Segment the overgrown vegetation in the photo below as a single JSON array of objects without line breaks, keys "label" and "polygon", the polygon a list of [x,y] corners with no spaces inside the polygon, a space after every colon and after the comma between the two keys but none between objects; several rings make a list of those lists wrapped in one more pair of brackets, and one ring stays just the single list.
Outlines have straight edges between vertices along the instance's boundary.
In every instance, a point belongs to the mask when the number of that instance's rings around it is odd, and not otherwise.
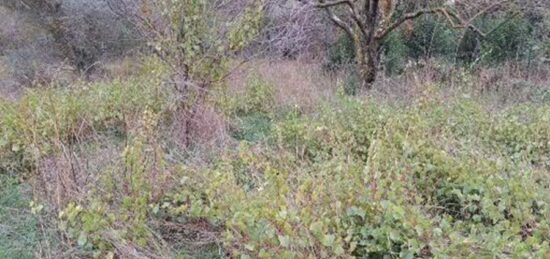
[{"label": "overgrown vegetation", "polygon": [[[203,166],[170,159],[171,151],[166,149],[162,126],[170,112],[170,98],[145,83],[134,81],[67,90],[39,90],[30,92],[16,103],[3,103],[2,108],[2,152],[3,170],[29,177],[48,174],[38,161],[71,150],[90,147],[89,142],[100,142],[98,135],[107,136],[120,153],[110,158],[110,164],[98,169],[92,180],[82,181],[88,172],[74,169],[56,172],[69,178],[64,182],[65,191],[86,196],[66,196],[57,204],[38,199],[39,206],[56,206],[59,210],[59,227],[76,246],[92,255],[103,257],[121,253],[138,256],[171,255],[170,245],[197,245],[208,250],[221,245],[225,253],[247,257],[282,257],[389,256],[393,257],[466,256],[506,256],[543,257],[548,255],[550,226],[549,222],[550,112],[548,102],[519,105],[497,112],[489,111],[477,98],[443,95],[439,85],[428,86],[406,106],[342,96],[321,105],[316,113],[285,112],[273,106],[273,88],[254,75],[248,82],[244,93],[231,97],[230,105],[223,105],[239,126],[236,147],[224,149],[214,161]],[[78,167],[80,157],[58,158]],[[263,120],[244,127],[240,120],[255,120],[249,117]],[[72,179],[69,173],[81,174]]]},{"label": "overgrown vegetation", "polygon": [[[433,258],[546,258],[550,255],[550,69],[545,62],[547,19],[538,9],[515,16],[486,15],[475,25],[483,30],[498,27],[481,41],[471,30],[457,31],[436,17],[426,16],[388,34],[380,45],[381,72],[371,91],[361,88],[361,77],[353,70],[354,42],[336,32],[327,32],[338,44],[311,52],[327,60],[285,56],[283,61],[250,54],[267,42],[255,42],[262,33],[288,32],[288,28],[262,28],[265,17],[278,21],[270,10],[295,10],[274,8],[269,1],[230,1],[234,9],[215,1],[162,1],[113,1],[106,7],[145,37],[137,41],[149,43],[122,61],[103,66],[106,71],[95,79],[85,75],[65,80],[50,80],[22,89],[18,97],[0,95],[0,258]],[[305,9],[298,14],[318,15]],[[305,22],[297,18],[291,24]],[[10,51],[18,45],[10,42]]]}]

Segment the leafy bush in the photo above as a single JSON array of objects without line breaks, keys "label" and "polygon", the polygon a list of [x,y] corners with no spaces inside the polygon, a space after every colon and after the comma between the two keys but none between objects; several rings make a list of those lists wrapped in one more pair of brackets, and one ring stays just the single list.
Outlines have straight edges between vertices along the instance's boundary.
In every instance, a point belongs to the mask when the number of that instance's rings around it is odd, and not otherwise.
[{"label": "leafy bush", "polygon": [[247,116],[235,118],[234,127],[232,134],[233,137],[238,140],[244,140],[252,142],[256,142],[261,140],[267,138],[272,128],[272,120],[268,117],[257,114],[245,115]]},{"label": "leafy bush", "polygon": [[506,60],[524,60],[531,57],[529,56],[534,44],[534,38],[532,26],[524,17],[516,17],[509,20],[505,18],[487,21],[489,28],[494,28],[498,24],[500,24],[488,37],[484,42],[483,47],[483,51],[487,56],[485,57],[487,61],[497,63]]},{"label": "leafy bush", "polygon": [[[244,146],[239,149],[239,155],[223,159],[206,172],[182,171],[181,187],[165,198],[166,212],[176,218],[200,217],[225,227],[224,243],[230,254],[248,257],[333,257],[351,255],[359,257],[393,256],[397,257],[462,256],[502,256],[511,255],[535,257],[548,255],[549,237],[547,176],[544,172],[549,168],[546,162],[549,154],[547,117],[548,107],[527,109],[534,115],[528,123],[510,128],[509,111],[499,115],[488,114],[481,106],[466,100],[444,105],[439,99],[420,99],[416,106],[406,111],[382,105],[370,105],[351,99],[340,100],[336,109],[327,108],[315,117],[292,117],[278,124],[275,131],[278,140],[275,146],[254,149]],[[519,156],[510,155],[508,140],[513,143],[513,152],[521,152]]]},{"label": "leafy bush", "polygon": [[243,115],[255,113],[264,114],[268,114],[272,113],[275,107],[275,98],[274,100],[275,91],[274,86],[257,75],[253,75],[248,78],[245,91],[243,96],[238,97],[236,101],[238,102],[235,113]]},{"label": "leafy bush", "polygon": [[[56,143],[75,143],[79,139],[84,139],[95,131],[122,131],[127,118],[132,117],[149,107],[157,111],[169,108],[170,93],[161,91],[156,87],[150,87],[149,84],[158,84],[158,79],[133,78],[126,81],[115,81],[107,83],[101,83],[85,84],[78,88],[60,89],[37,89],[28,91],[26,95],[16,102],[0,100],[0,162],[0,172],[25,173],[19,170],[30,169],[38,159],[56,152]],[[143,76],[149,76],[153,73],[162,73],[160,69],[143,68],[146,72]]]},{"label": "leafy bush", "polygon": [[412,32],[409,38],[405,43],[408,49],[408,56],[416,59],[420,58],[443,57],[450,59],[455,55],[455,51],[457,46],[456,42],[458,37],[457,32],[452,29],[449,25],[433,16],[425,16],[420,19],[416,20],[413,26]]},{"label": "leafy bush", "polygon": [[386,71],[389,75],[400,73],[403,69],[408,59],[408,55],[409,49],[405,43],[406,39],[402,33],[398,32],[393,32],[387,37],[383,45],[384,47],[384,56],[383,63],[385,67]]},{"label": "leafy bush", "polygon": [[[476,26],[489,33],[486,38],[480,38],[478,34],[470,30],[462,31],[451,28],[447,23],[436,17],[428,16],[415,20],[410,30],[401,30],[391,33],[383,43],[384,57],[383,61],[388,73],[393,74],[402,72],[403,66],[410,59],[414,60],[437,57],[446,60],[457,60],[468,64],[481,61],[485,64],[496,64],[510,60],[531,62],[538,56],[544,56],[544,42],[543,37],[535,22],[531,21],[527,17],[520,15],[515,17],[484,18],[477,22]],[[335,56],[332,63],[338,64],[344,55],[335,55],[341,53],[347,53],[345,48],[338,46],[348,46],[340,44],[335,44],[334,50],[329,50],[329,57]]]},{"label": "leafy bush", "polygon": [[162,188],[152,189],[166,184],[166,169],[162,151],[155,136],[159,119],[158,115],[153,113],[149,110],[144,110],[139,127],[133,132],[122,154],[123,164],[103,174],[91,193],[84,202],[80,200],[80,204],[71,203],[59,213],[60,229],[67,232],[69,237],[77,241],[78,246],[94,253],[94,256],[114,257],[115,246],[121,246],[128,242],[134,243],[136,248],[144,251],[159,249],[160,245],[155,242],[153,234],[147,226],[149,211],[149,205],[163,193]]},{"label": "leafy bush", "polygon": [[336,70],[346,66],[353,63],[355,58],[355,52],[353,40],[346,34],[339,36],[335,44],[332,45],[327,51],[327,63],[325,66],[327,70]]}]

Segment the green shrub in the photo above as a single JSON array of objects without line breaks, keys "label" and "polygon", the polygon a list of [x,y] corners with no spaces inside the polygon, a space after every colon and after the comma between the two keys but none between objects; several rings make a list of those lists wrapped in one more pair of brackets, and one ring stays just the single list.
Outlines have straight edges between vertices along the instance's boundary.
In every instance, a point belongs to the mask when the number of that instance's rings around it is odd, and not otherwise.
[{"label": "green shrub", "polygon": [[483,27],[494,28],[499,25],[494,31],[489,34],[487,39],[483,43],[483,47],[482,54],[486,55],[485,59],[489,62],[496,63],[508,60],[523,60],[530,58],[529,54],[533,47],[534,40],[533,29],[527,20],[520,16],[507,20],[509,18],[493,19],[484,23],[488,23]]},{"label": "green shrub", "polygon": [[488,137],[496,150],[500,150],[506,155],[510,157],[514,162],[530,164],[546,167],[550,166],[550,127],[546,126],[550,123],[549,109],[545,106],[541,108],[535,108],[519,106],[509,112],[498,119],[493,128],[489,132]]},{"label": "green shrub", "polygon": [[[152,186],[158,186],[159,182],[165,181],[160,149],[158,145],[159,141],[152,141],[150,137],[157,134],[156,126],[161,116],[173,109],[171,93],[161,90],[162,71],[156,68],[143,75],[144,77],[102,83],[84,84],[67,89],[54,88],[29,90],[19,101],[0,101],[0,173],[33,180],[42,175],[37,173],[44,168],[36,168],[44,159],[53,158],[63,153],[65,147],[72,146],[83,148],[87,142],[93,142],[102,137],[116,141],[120,138],[126,141],[127,147],[120,159],[116,157],[112,158],[113,168],[98,168],[99,174],[80,176],[98,178],[94,186],[83,186],[92,190],[84,197],[57,197],[60,214],[58,220],[59,226],[84,254],[111,258],[120,246],[130,242],[141,250],[152,249],[156,244],[147,223],[150,200],[159,196],[158,190],[151,190]],[[49,197],[35,197],[38,202],[47,202]],[[159,171],[158,177],[150,177],[150,171]],[[135,121],[139,122],[135,133]]]},{"label": "green shrub", "polygon": [[[437,58],[450,61],[459,61],[466,64],[479,63],[486,65],[493,65],[508,61],[525,61],[529,64],[538,57],[548,56],[548,47],[544,40],[544,25],[539,24],[537,20],[530,20],[528,16],[524,15],[489,17],[481,18],[476,20],[476,25],[481,31],[488,32],[487,37],[483,38],[471,30],[458,30],[452,27],[444,20],[439,17],[427,15],[414,20],[410,30],[397,30],[389,34],[382,44],[383,56],[382,61],[387,73],[391,75],[401,73],[406,63],[410,60],[416,60],[430,58]],[[353,41],[346,35],[341,35],[336,42],[327,51],[327,63],[325,67],[329,70],[335,70],[350,67],[354,62],[355,55]]]},{"label": "green shrub", "polygon": [[152,251],[162,254],[161,247],[154,238],[154,234],[147,225],[151,209],[149,205],[165,191],[158,186],[166,185],[167,177],[167,170],[163,152],[156,135],[158,128],[159,116],[146,109],[139,121],[140,125],[133,131],[122,154],[122,164],[102,174],[90,193],[85,199],[69,203],[59,214],[61,230],[66,231],[69,237],[77,241],[77,245],[86,251],[90,251],[96,257],[100,256],[113,258],[116,252],[115,248],[130,242],[139,252]]},{"label": "green shrub", "polygon": [[342,34],[344,35],[339,36],[335,44],[332,45],[327,51],[327,62],[324,67],[328,70],[335,70],[340,69],[354,63],[355,56],[355,52],[353,40],[346,34]]},{"label": "green shrub", "polygon": [[381,104],[370,104],[345,97],[329,105],[314,116],[303,117],[291,116],[277,124],[274,131],[277,141],[269,146],[257,147],[241,146],[238,156],[229,155],[204,172],[191,170],[182,172],[182,186],[167,196],[164,202],[166,213],[179,218],[196,217],[209,219],[213,223],[224,227],[224,246],[230,254],[237,256],[266,258],[275,257],[392,257],[427,257],[510,256],[540,257],[548,254],[549,205],[547,165],[548,148],[548,107],[528,109],[524,114],[531,114],[523,126],[509,125],[513,110],[493,115],[471,100],[460,100],[446,104],[436,95],[419,100],[406,110]]},{"label": "green shrub", "polygon": [[252,74],[247,79],[244,92],[240,93],[227,95],[219,104],[224,110],[228,116],[243,116],[253,114],[269,115],[272,114],[275,108],[275,87],[269,82],[268,82],[260,76],[256,74]]},{"label": "green shrub", "polygon": [[389,75],[400,73],[403,69],[409,58],[407,54],[409,51],[408,47],[405,43],[406,39],[402,32],[391,32],[385,40],[383,44],[384,50],[384,60],[383,60],[386,71]]},{"label": "green shrub", "polygon": [[440,20],[436,17],[432,16],[425,16],[416,20],[415,20],[412,33],[409,39],[404,42],[408,50],[408,56],[417,59],[421,58],[440,57],[446,57],[450,60],[454,56],[457,44],[458,33],[451,28],[446,22]]},{"label": "green shrub", "polygon": [[228,117],[232,118],[234,122],[232,126],[232,136],[239,140],[245,140],[254,142],[264,138],[268,135],[271,130],[275,110],[276,106],[275,101],[275,89],[273,85],[258,75],[251,75],[247,81],[244,93],[230,96],[221,103],[222,109],[224,109]]},{"label": "green shrub", "polygon": [[353,71],[349,73],[349,74],[345,79],[345,81],[343,85],[343,92],[347,95],[353,96],[357,95],[360,87],[360,85],[359,81],[360,81],[359,77],[356,72],[357,71]]},{"label": "green shrub", "polygon": [[272,130],[272,119],[268,117],[262,115],[256,114],[253,114],[235,118],[234,124],[234,128],[232,132],[232,137],[238,140],[243,140],[251,142],[256,142],[267,138]]},{"label": "green shrub", "polygon": [[36,159],[52,153],[56,142],[71,143],[77,142],[77,139],[84,139],[94,131],[105,132],[117,131],[122,133],[127,118],[132,118],[148,107],[152,107],[156,111],[170,109],[170,94],[159,90],[156,86],[150,88],[149,84],[154,82],[140,78],[131,80],[83,85],[79,88],[69,89],[37,89],[28,91],[24,97],[16,102],[0,100],[0,172],[23,173],[30,170]]}]

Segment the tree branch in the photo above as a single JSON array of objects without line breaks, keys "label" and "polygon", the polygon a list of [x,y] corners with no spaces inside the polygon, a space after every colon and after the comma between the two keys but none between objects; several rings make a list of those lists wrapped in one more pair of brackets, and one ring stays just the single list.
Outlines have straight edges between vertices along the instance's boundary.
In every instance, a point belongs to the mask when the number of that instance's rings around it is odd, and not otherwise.
[{"label": "tree branch", "polygon": [[357,26],[360,30],[364,37],[365,37],[368,35],[366,26],[361,19],[355,5],[350,2],[348,4],[351,15],[354,22],[355,22]]},{"label": "tree branch", "polygon": [[366,2],[370,2],[368,11],[366,9],[367,15],[368,32],[367,39],[367,44],[371,44],[372,42],[376,37],[376,31],[379,15],[379,7],[380,1],[378,0],[371,0]]},{"label": "tree branch", "polygon": [[315,7],[322,8],[327,8],[345,4],[349,5],[353,5],[354,2],[356,2],[356,0],[335,0],[329,2],[321,1],[318,3],[314,4]]},{"label": "tree branch", "polygon": [[375,37],[378,39],[382,39],[386,37],[389,33],[397,28],[405,22],[409,20],[412,20],[426,14],[440,14],[446,18],[448,23],[454,28],[461,29],[470,29],[482,37],[486,37],[487,34],[482,32],[480,29],[473,25],[473,21],[482,15],[497,7],[502,5],[507,2],[509,2],[512,0],[504,0],[495,3],[483,9],[474,15],[468,20],[466,20],[457,15],[457,14],[446,8],[441,8],[425,9],[412,13],[408,13],[403,16],[383,30]]},{"label": "tree branch", "polygon": [[382,39],[386,37],[389,33],[397,28],[405,22],[409,20],[415,19],[425,14],[434,13],[438,12],[440,8],[436,9],[430,9],[420,10],[414,13],[408,13],[401,17],[396,21],[390,25],[385,29],[381,30],[381,34],[380,32],[376,37],[378,39]]},{"label": "tree branch", "polygon": [[344,30],[350,37],[350,38],[354,38],[353,28],[336,15],[331,8],[332,7],[339,5],[347,4],[351,6],[354,4],[351,2],[356,0],[339,0],[328,2],[323,1],[325,0],[319,0],[319,3],[315,4],[314,3],[314,7],[325,9],[331,20],[337,26]]}]

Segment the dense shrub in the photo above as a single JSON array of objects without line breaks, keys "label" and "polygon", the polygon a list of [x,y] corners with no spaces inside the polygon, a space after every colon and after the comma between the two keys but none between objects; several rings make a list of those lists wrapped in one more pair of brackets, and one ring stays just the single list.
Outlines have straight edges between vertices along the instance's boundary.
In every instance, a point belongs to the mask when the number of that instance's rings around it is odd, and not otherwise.
[{"label": "dense shrub", "polygon": [[415,21],[412,30],[408,39],[404,42],[408,49],[408,56],[416,59],[421,58],[444,57],[449,59],[453,57],[456,50],[458,33],[448,26],[449,25],[433,16],[426,16]]},{"label": "dense shrub", "polygon": [[274,112],[275,104],[275,100],[274,98],[275,92],[274,86],[258,75],[251,75],[247,80],[244,91],[244,95],[235,97],[232,101],[235,102],[230,109],[233,109],[233,113],[237,115],[246,115],[256,113],[267,115]]},{"label": "dense shrub", "polygon": [[[159,91],[158,87],[150,87],[150,83],[160,86],[158,79],[146,79],[142,77],[123,81],[114,81],[107,83],[84,83],[78,87],[65,89],[41,89],[29,90],[20,100],[14,101],[0,100],[0,162],[0,172],[18,170],[31,167],[35,159],[51,154],[55,149],[56,143],[71,143],[84,139],[89,135],[93,135],[95,131],[105,131],[109,133],[120,130],[128,120],[148,107],[157,111],[168,108],[167,105],[170,93]],[[146,67],[142,76],[148,76],[162,72],[157,69]],[[20,163],[26,160],[25,164]]]},{"label": "dense shrub", "polygon": [[327,58],[326,56],[327,61],[325,65],[327,70],[332,70],[341,69],[355,62],[355,53],[353,40],[345,33],[337,38],[337,40],[327,51]]},{"label": "dense shrub", "polygon": [[[49,213],[58,213],[58,227],[64,237],[75,241],[74,245],[86,256],[112,257],[116,247],[119,251],[132,242],[142,250],[159,249],[147,224],[149,204],[160,196],[160,188],[152,191],[151,187],[166,183],[159,141],[155,137],[160,128],[157,122],[168,120],[167,111],[173,110],[173,99],[169,91],[162,91],[163,68],[151,58],[139,77],[100,83],[83,83],[71,88],[32,89],[27,92],[20,100],[14,101],[1,100],[0,105],[0,176],[27,179],[38,185],[42,185],[34,195],[35,204]],[[120,156],[108,157],[108,161],[96,163],[90,167],[83,163],[83,151],[99,157],[107,144],[122,149]],[[61,165],[67,159],[78,159],[69,163],[79,167],[65,168],[43,167],[44,161],[54,160]],[[66,192],[52,194],[47,186],[54,185]],[[150,171],[159,171],[158,177],[150,177]],[[79,186],[79,192],[70,192],[75,186]],[[107,139],[110,143],[102,143],[100,139]],[[68,157],[64,156],[68,152],[75,152]],[[71,180],[57,181],[66,177]],[[51,173],[55,177],[49,180]]]},{"label": "dense shrub", "polygon": [[[547,257],[550,239],[549,180],[550,158],[550,107],[545,103],[522,104],[498,111],[488,110],[484,103],[468,95],[441,93],[432,86],[411,97],[407,105],[377,101],[373,98],[338,95],[309,115],[275,106],[274,87],[255,75],[249,79],[243,92],[221,98],[221,94],[212,96],[235,124],[234,141],[206,164],[176,156],[167,143],[171,138],[162,127],[176,116],[173,95],[162,86],[163,68],[151,60],[140,77],[104,83],[86,84],[66,89],[33,89],[16,101],[2,101],[0,105],[0,172],[8,177],[20,176],[39,180],[51,173],[63,178],[80,170],[67,165],[66,171],[40,167],[41,163],[74,151],[75,146],[93,155],[102,152],[105,139],[117,147],[107,164],[93,164],[95,171],[81,170],[82,178],[88,179],[75,194],[69,192],[49,203],[47,196],[35,195],[32,207],[57,212],[56,219],[64,238],[83,255],[109,258],[124,255],[131,257],[173,256],[170,247],[209,247],[219,245],[228,256],[269,258],[392,257]],[[82,183],[79,176],[73,182]]]},{"label": "dense shrub", "polygon": [[86,251],[92,252],[95,257],[103,257],[114,258],[115,246],[123,246],[129,242],[134,244],[135,249],[145,251],[155,251],[158,255],[166,252],[159,249],[163,247],[154,240],[154,234],[147,225],[149,205],[158,199],[163,192],[162,186],[167,184],[167,173],[162,151],[155,135],[158,126],[159,116],[147,108],[139,119],[139,124],[136,129],[131,132],[126,145],[122,154],[122,162],[101,175],[99,180],[84,201],[79,204],[73,202],[68,204],[59,214],[60,229],[66,232],[68,237],[77,241],[77,245]]},{"label": "dense shrub", "polygon": [[310,115],[276,106],[273,86],[258,76],[251,76],[242,92],[226,96],[213,94],[211,98],[221,97],[218,103],[233,123],[233,136],[238,145],[231,144],[210,162],[196,164],[176,156],[166,143],[171,136],[163,132],[163,126],[175,117],[173,96],[162,87],[163,69],[151,60],[140,77],[104,83],[86,84],[66,89],[33,89],[16,101],[2,101],[0,105],[0,173],[8,177],[41,178],[53,172],[63,177],[79,171],[73,167],[62,171],[39,167],[42,162],[70,152],[77,146],[90,154],[99,154],[105,144],[97,139],[104,139],[117,147],[107,164],[97,164],[94,174],[82,169],[87,181],[78,195],[57,197],[59,203],[48,203],[48,197],[36,196],[32,206],[58,210],[57,223],[64,236],[85,255],[107,257],[124,254],[134,256],[172,255],[166,243],[195,242],[201,247],[219,245],[232,256],[269,258],[276,257],[441,257],[496,256],[544,257],[548,255],[550,225],[549,221],[550,111],[546,103],[521,104],[499,111],[489,110],[481,101],[459,94],[450,98],[429,86],[404,106],[376,101],[372,98],[338,95]]},{"label": "dense shrub", "polygon": [[[463,100],[445,105],[431,98],[419,100],[416,106],[406,111],[382,105],[370,105],[354,100],[341,100],[335,109],[326,109],[314,117],[293,117],[278,123],[275,132],[278,140],[275,146],[260,149],[242,145],[237,155],[231,155],[204,172],[182,171],[182,186],[167,197],[163,203],[167,214],[180,220],[190,217],[206,218],[225,227],[224,244],[230,253],[247,257],[330,257],[352,255],[360,257],[393,256],[400,257],[461,256],[502,256],[511,255],[537,257],[548,255],[549,230],[548,213],[547,164],[533,161],[547,161],[549,153],[547,116],[548,108],[525,107],[533,116],[521,123],[512,121],[508,112],[498,115],[489,114],[474,102]],[[508,143],[513,143],[512,155]],[[518,149],[521,155],[513,155]]]},{"label": "dense shrub", "polygon": [[[383,80],[384,87],[358,96],[360,81],[352,69],[354,60],[353,41],[343,35],[329,51],[325,71],[342,70],[330,77],[319,74],[316,64],[283,62],[260,71],[273,82],[254,74],[235,92],[227,92],[226,79],[240,81],[230,68],[243,60],[246,44],[253,41],[266,20],[264,0],[245,8],[244,2],[225,4],[206,0],[170,1],[101,1],[69,0],[58,2],[9,0],[0,4],[0,12],[16,12],[35,25],[23,31],[36,34],[11,41],[4,38],[17,30],[0,29],[0,44],[9,42],[0,54],[11,75],[30,84],[56,66],[48,64],[55,44],[58,63],[69,57],[71,65],[86,73],[103,54],[117,56],[138,43],[134,29],[155,39],[149,45],[159,59],[131,57],[120,68],[106,81],[64,83],[59,80],[43,80],[46,87],[30,89],[14,100],[0,99],[0,257],[157,258],[216,256],[234,258],[447,258],[477,257],[550,258],[550,107],[546,73],[528,74],[529,80],[507,80],[507,71],[522,73],[520,69],[479,71],[477,78],[465,67],[408,60],[436,57],[440,61],[456,60],[473,65],[527,59],[545,43],[538,15],[518,16],[497,27],[485,40],[468,30],[459,35],[436,17],[426,16],[388,36],[379,53],[388,74],[406,72],[399,80]],[[314,34],[319,30],[294,25],[318,19],[316,11],[308,19],[306,10],[286,16],[268,18],[276,20],[292,18],[282,29],[268,31],[269,35]],[[292,41],[273,39],[273,50],[290,57],[295,55],[287,47],[308,37]],[[480,28],[492,28],[504,17],[481,17]],[[508,98],[527,95],[493,107],[487,98]],[[16,18],[7,25],[19,25]],[[339,90],[332,88],[334,78]]]},{"label": "dense shrub", "polygon": [[490,31],[486,38],[481,38],[473,32],[467,32],[462,39],[459,57],[470,63],[481,59],[484,63],[493,64],[509,60],[521,61],[533,58],[530,53],[535,42],[532,37],[534,37],[531,25],[527,20],[521,17],[516,17],[510,18],[505,17],[498,19],[486,19],[479,22],[479,26],[486,31]]},{"label": "dense shrub", "polygon": [[409,50],[406,44],[406,40],[405,35],[399,32],[392,32],[386,39],[383,45],[384,53],[383,64],[388,75],[397,74],[403,71],[404,68],[407,63]]}]

